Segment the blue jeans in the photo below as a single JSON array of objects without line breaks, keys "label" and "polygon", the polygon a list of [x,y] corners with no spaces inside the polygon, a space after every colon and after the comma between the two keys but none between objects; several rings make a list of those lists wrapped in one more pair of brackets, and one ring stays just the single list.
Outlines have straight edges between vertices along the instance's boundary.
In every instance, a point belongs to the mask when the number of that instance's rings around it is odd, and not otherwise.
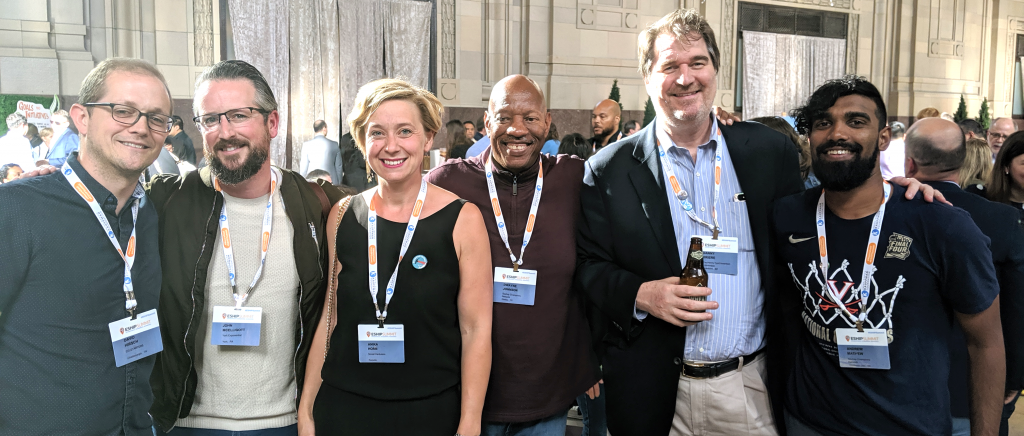
[{"label": "blue jeans", "polygon": [[297,436],[297,423],[286,427],[268,429],[245,431],[237,431],[180,427],[176,427],[167,433],[162,433],[159,429],[155,430],[156,436]]},{"label": "blue jeans", "polygon": [[482,425],[481,436],[564,436],[566,431],[568,410],[549,417],[534,421],[521,423],[503,423],[487,422]]},{"label": "blue jeans", "polygon": [[582,436],[607,436],[607,421],[605,409],[605,393],[604,384],[600,383],[600,396],[590,400],[588,395],[584,393],[577,397],[577,404],[582,415],[583,427]]}]

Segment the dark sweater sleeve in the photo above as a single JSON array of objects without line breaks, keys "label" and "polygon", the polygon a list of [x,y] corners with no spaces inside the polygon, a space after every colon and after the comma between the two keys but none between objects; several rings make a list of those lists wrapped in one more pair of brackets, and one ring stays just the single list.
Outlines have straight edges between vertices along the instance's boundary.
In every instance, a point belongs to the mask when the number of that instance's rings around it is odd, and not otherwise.
[{"label": "dark sweater sleeve", "polygon": [[633,322],[636,297],[640,286],[646,281],[636,274],[621,268],[615,262],[613,257],[612,236],[613,229],[607,218],[609,211],[601,191],[599,177],[595,172],[589,160],[586,165],[583,185],[580,194],[581,213],[578,221],[577,242],[577,267],[575,279],[579,289],[583,291],[590,303],[598,307],[628,339],[634,336]]}]

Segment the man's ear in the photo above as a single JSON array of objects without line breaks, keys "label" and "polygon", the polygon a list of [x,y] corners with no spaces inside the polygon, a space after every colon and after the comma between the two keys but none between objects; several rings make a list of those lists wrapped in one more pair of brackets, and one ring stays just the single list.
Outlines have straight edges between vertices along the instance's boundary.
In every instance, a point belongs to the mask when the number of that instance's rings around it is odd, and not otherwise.
[{"label": "man's ear", "polygon": [[72,105],[69,111],[69,116],[79,131],[81,135],[87,135],[89,114],[86,107],[77,103]]},{"label": "man's ear", "polygon": [[891,129],[889,126],[885,126],[879,133],[878,140],[878,147],[879,151],[885,151],[888,147],[891,140]]},{"label": "man's ear", "polygon": [[909,157],[905,157],[904,167],[905,171],[905,177],[910,178],[914,177],[919,173],[919,169],[916,163],[912,158],[908,156]]}]

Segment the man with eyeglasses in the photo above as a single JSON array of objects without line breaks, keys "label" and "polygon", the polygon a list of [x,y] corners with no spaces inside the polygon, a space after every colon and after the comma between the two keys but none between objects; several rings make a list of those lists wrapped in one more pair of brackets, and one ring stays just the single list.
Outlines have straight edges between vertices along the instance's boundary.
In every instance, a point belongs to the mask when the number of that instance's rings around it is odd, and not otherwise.
[{"label": "man with eyeglasses", "polygon": [[[152,65],[142,60],[114,58],[101,62],[83,81],[78,102],[71,107],[71,114],[80,128],[81,150],[70,154],[57,172],[0,186],[0,247],[18,247],[0,252],[0,435],[152,435],[152,421],[148,413],[153,400],[149,378],[162,343],[156,310],[160,291],[161,276],[156,209],[139,182],[140,173],[155,160],[170,126],[171,97],[162,74]],[[36,220],[41,216],[49,220],[41,233]]]},{"label": "man with eyeglasses", "polygon": [[164,276],[160,298],[160,323],[164,333],[164,350],[158,357],[152,378],[154,402],[151,412],[159,434],[181,435],[258,434],[266,436],[297,434],[297,407],[307,356],[322,307],[326,271],[325,214],[342,194],[329,183],[310,184],[298,173],[272,166],[269,159],[270,143],[282,121],[271,88],[257,69],[242,61],[223,61],[205,70],[196,81],[193,107],[208,166],[179,177],[158,176],[150,185],[150,195],[160,215],[161,252]]},{"label": "man with eyeglasses", "polygon": [[987,140],[992,151],[992,158],[994,163],[996,157],[1004,142],[1009,136],[1018,130],[1014,121],[1009,118],[996,118],[988,130],[987,135]]},{"label": "man with eyeglasses", "polygon": [[57,167],[62,166],[69,155],[73,152],[78,150],[80,146],[80,140],[78,135],[74,131],[70,129],[70,120],[68,112],[64,110],[58,110],[51,115],[51,127],[54,131],[52,144],[46,158],[50,165]]}]

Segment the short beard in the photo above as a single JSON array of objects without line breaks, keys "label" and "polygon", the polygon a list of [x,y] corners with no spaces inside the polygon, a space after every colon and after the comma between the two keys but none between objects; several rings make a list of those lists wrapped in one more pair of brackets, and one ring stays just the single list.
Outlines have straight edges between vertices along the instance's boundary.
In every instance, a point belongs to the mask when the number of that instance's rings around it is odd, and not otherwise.
[{"label": "short beard", "polygon": [[252,142],[248,142],[241,140],[221,140],[211,149],[216,150],[222,145],[247,145],[250,150],[249,155],[239,168],[233,170],[226,167],[222,161],[216,157],[215,151],[205,153],[206,159],[213,174],[219,182],[230,185],[236,185],[245,181],[257,174],[264,164],[269,156],[268,149],[270,147],[264,148],[256,147]]},{"label": "short beard", "polygon": [[[826,191],[847,192],[864,184],[873,174],[879,155],[879,148],[875,150],[871,157],[865,158],[859,156],[864,147],[854,142],[843,142],[829,141],[815,148],[815,157],[812,161],[812,171]],[[850,150],[856,157],[850,162],[828,162],[818,156],[826,154],[825,150],[837,146]]]}]

